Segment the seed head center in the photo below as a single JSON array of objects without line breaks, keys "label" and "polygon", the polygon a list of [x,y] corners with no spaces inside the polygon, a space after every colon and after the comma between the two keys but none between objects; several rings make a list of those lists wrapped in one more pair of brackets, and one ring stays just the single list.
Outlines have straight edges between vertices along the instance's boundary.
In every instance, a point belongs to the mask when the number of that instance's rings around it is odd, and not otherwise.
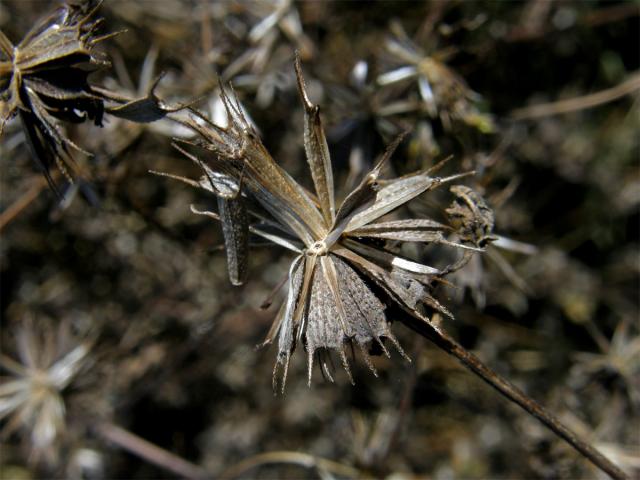
[{"label": "seed head center", "polygon": [[309,255],[320,256],[325,255],[328,253],[328,249],[326,244],[324,240],[319,240],[314,243],[308,248],[307,252]]}]

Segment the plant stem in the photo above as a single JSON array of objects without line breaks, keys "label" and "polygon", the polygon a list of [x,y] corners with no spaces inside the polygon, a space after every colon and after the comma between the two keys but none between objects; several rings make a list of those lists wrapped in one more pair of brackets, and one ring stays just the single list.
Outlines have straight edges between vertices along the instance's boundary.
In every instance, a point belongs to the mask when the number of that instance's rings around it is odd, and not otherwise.
[{"label": "plant stem", "polygon": [[173,473],[183,478],[201,480],[213,477],[206,470],[138,436],[112,423],[103,423],[95,427],[95,432],[106,441],[112,443],[125,450],[157,466]]},{"label": "plant stem", "polygon": [[407,325],[421,335],[429,339],[440,348],[458,359],[461,363],[510,400],[517,404],[540,421],[556,434],[567,442],[597,467],[616,480],[625,480],[629,477],[594,447],[585,441],[547,410],[509,381],[491,369],[478,358],[459,344],[443,330],[439,329],[421,319],[412,316],[406,319]]},{"label": "plant stem", "polygon": [[360,471],[352,467],[304,453],[289,451],[274,451],[256,455],[246,459],[228,468],[217,476],[221,479],[231,479],[236,478],[248,471],[259,466],[269,464],[287,464],[298,465],[305,468],[321,470],[345,477],[352,478],[358,478],[363,475]]},{"label": "plant stem", "polygon": [[26,192],[2,212],[0,212],[0,232],[38,197],[41,192],[47,185],[46,181],[43,177],[39,176],[30,186]]},{"label": "plant stem", "polygon": [[593,93],[582,96],[554,102],[529,106],[517,109],[511,112],[511,117],[515,120],[519,120],[532,119],[561,114],[592,108],[612,101],[640,90],[640,74],[636,72],[629,76],[627,80],[613,87]]}]

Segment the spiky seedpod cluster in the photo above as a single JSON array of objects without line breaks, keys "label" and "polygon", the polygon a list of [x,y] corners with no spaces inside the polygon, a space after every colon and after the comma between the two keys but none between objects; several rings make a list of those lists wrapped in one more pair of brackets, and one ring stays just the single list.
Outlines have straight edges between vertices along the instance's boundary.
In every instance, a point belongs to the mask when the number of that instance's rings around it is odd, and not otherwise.
[{"label": "spiky seedpod cluster", "polygon": [[[103,39],[94,2],[73,0],[42,21],[16,46],[3,37],[0,62],[3,120],[15,115],[0,153],[7,160],[2,181],[5,191],[25,193],[0,214],[0,230],[14,218],[2,267],[4,314],[22,324],[24,309],[54,308],[58,319],[79,308],[89,313],[84,320],[106,333],[89,355],[83,342],[48,355],[49,341],[37,341],[32,363],[7,332],[0,393],[0,414],[12,433],[1,463],[18,461],[18,438],[58,461],[30,476],[87,478],[86,471],[102,464],[91,443],[102,438],[184,478],[234,477],[218,470],[236,456],[275,446],[270,439],[293,439],[302,454],[306,437],[336,460],[357,459],[351,469],[323,472],[327,462],[306,458],[321,474],[390,476],[392,464],[417,472],[450,470],[457,476],[508,475],[585,476],[573,467],[538,470],[524,454],[498,472],[491,470],[495,456],[513,452],[512,432],[443,399],[437,424],[420,403],[439,382],[423,366],[433,366],[431,350],[396,335],[392,322],[401,322],[427,338],[593,458],[598,458],[575,435],[454,340],[447,331],[449,326],[482,358],[508,352],[511,365],[544,380],[556,365],[548,363],[550,345],[540,339],[557,312],[535,308],[526,316],[526,290],[506,258],[500,264],[495,247],[531,253],[532,247],[493,234],[495,207],[500,230],[534,241],[543,217],[539,208],[501,208],[518,186],[521,153],[528,166],[521,186],[535,190],[537,160],[579,177],[589,171],[600,187],[620,189],[620,201],[631,208],[634,200],[601,162],[588,170],[582,133],[557,155],[552,155],[556,134],[540,150],[526,128],[511,129],[509,92],[500,86],[514,83],[498,66],[509,57],[509,71],[529,72],[508,50],[514,6],[486,15],[484,5],[452,2],[404,6],[377,1],[365,10],[339,3],[251,2],[104,2],[110,25],[126,24],[131,33],[112,51],[114,74],[96,75],[109,64],[97,51]],[[184,217],[185,194],[144,175],[148,169],[173,170],[175,157],[161,137],[198,138],[180,149],[201,168],[195,179],[173,176],[215,196],[218,212],[199,212],[221,221],[230,282],[237,286],[249,280],[249,247],[265,239],[294,253],[287,271],[285,297],[265,342],[275,344],[274,388],[283,390],[292,360],[307,361],[309,382],[317,365],[331,381],[336,357],[352,381],[352,356],[361,356],[373,373],[382,368],[393,381],[372,383],[376,388],[299,390],[288,398],[270,399],[260,355],[244,344],[259,337],[266,314],[242,309],[272,281],[278,260],[263,250],[261,280],[231,294],[217,274],[218,255],[207,259],[198,248],[215,242],[207,228],[197,235]],[[30,204],[46,184],[21,173],[21,143],[29,142],[46,175],[55,165],[71,180],[79,175],[80,146],[96,154],[94,177],[104,181],[105,209],[86,216],[75,210],[43,229],[38,205]],[[567,264],[542,252],[520,271],[524,280],[543,283],[576,325],[598,332],[593,316],[619,303],[606,327],[613,327],[627,307],[581,270],[566,283]],[[573,373],[591,389],[603,370],[614,371],[636,402],[634,375],[635,329],[616,328],[611,344],[594,335],[603,354],[576,359],[586,367]],[[608,418],[625,418],[634,402],[593,400],[593,390],[566,386],[564,374],[556,385],[543,385],[551,400],[561,396],[573,410],[589,397],[584,415],[595,425]],[[441,328],[440,318],[451,314],[439,301],[438,284],[452,292],[469,286],[474,294],[491,287],[486,315]],[[153,95],[155,64],[165,72],[164,94],[197,101],[207,111],[180,123],[160,122],[151,127],[108,119],[111,114],[141,123],[167,116],[168,108]],[[115,421],[154,442],[157,427],[175,439],[199,439],[202,469],[142,441],[111,422]],[[541,33],[561,30],[563,57],[571,47],[572,28],[564,25],[575,9],[576,25],[591,24],[583,9],[543,5],[534,16],[525,7],[522,22],[558,10]],[[298,65],[298,82],[306,117],[295,115],[294,47],[319,80],[308,89],[323,105],[323,119],[335,127],[325,137],[318,106],[311,102]],[[482,175],[456,186],[433,166],[441,145],[467,171],[477,169]],[[343,430],[365,396],[368,409],[384,409],[394,417],[350,435]],[[470,84],[484,91],[509,131],[494,154],[483,153],[497,144],[496,128]],[[31,18],[29,3],[13,0],[0,7],[0,22],[8,35],[15,11],[18,25]],[[477,390],[456,372],[446,372],[446,385],[466,400],[478,401]],[[439,463],[449,441],[473,448],[473,462]],[[310,177],[291,175],[299,130],[303,130]],[[399,341],[411,348],[416,368],[373,361],[372,354],[406,357]],[[148,471],[113,458],[107,476],[148,475]],[[510,296],[486,267],[490,259],[521,292]],[[601,423],[607,441],[625,441],[628,428]],[[529,332],[507,327],[495,300],[508,309]],[[195,459],[196,449],[174,440],[162,446]],[[568,84],[551,91],[541,76],[531,87],[551,99]],[[389,140],[403,131],[413,132],[396,156]],[[446,436],[461,421],[461,432],[482,431],[477,439]],[[425,452],[426,433],[437,441],[448,440],[438,452]],[[163,414],[159,424],[157,411],[180,408],[178,426]],[[444,212],[438,207],[447,187],[455,199]],[[558,123],[539,131],[545,137],[570,124]],[[553,172],[545,172],[545,188],[554,189]],[[392,147],[376,163],[374,154],[390,143]],[[212,412],[212,427],[195,410]],[[526,81],[511,102],[522,103]],[[334,187],[334,178],[348,178],[345,188]],[[402,422],[408,412],[415,422],[408,430]],[[28,136],[14,131],[22,119]],[[548,258],[560,274],[548,275]],[[50,182],[58,182],[61,172],[51,171]],[[266,417],[264,403],[273,402]]]},{"label": "spiky seedpod cluster", "polygon": [[110,65],[104,56],[94,50],[98,43],[117,34],[97,35],[104,20],[96,16],[99,2],[88,1],[80,4],[68,3],[61,6],[48,16],[39,21],[15,47],[1,30],[0,33],[0,136],[7,121],[13,117],[19,115],[34,158],[52,188],[57,190],[49,170],[54,164],[69,182],[81,175],[71,153],[70,148],[88,154],[66,136],[61,122],[80,123],[90,120],[97,126],[102,126],[104,114],[108,113],[134,122],[150,122],[164,117],[168,112],[177,110],[166,107],[153,95],[153,88],[144,99],[133,100],[93,85],[89,81],[89,75],[99,69]]},{"label": "spiky seedpod cluster", "polygon": [[0,131],[9,118],[19,114],[29,142],[33,149],[35,158],[52,186],[53,182],[49,174],[49,169],[53,163],[69,178],[70,158],[69,147],[80,149],[61,131],[60,120],[77,123],[89,120],[101,126],[104,113],[103,98],[92,91],[88,81],[89,73],[109,63],[94,52],[94,46],[104,38],[96,36],[102,20],[94,18],[96,7],[65,4],[34,26],[16,46],[0,31],[0,97],[4,103],[1,114]]},{"label": "spiky seedpod cluster", "polygon": [[[336,200],[331,161],[318,106],[309,101],[299,61],[296,65],[299,90],[304,108],[304,144],[315,192],[308,192],[275,162],[248,121],[236,96],[223,91],[222,97],[228,117],[227,127],[222,128],[197,113],[186,123],[199,134],[199,139],[187,143],[199,148],[195,155],[183,150],[205,173],[199,181],[180,179],[227,199],[226,186],[231,181],[235,187],[235,195],[247,202],[252,222],[249,228],[251,232],[297,253],[289,271],[287,298],[280,309],[264,344],[277,340],[278,352],[274,376],[274,387],[278,384],[277,373],[282,368],[282,389],[285,384],[291,355],[299,342],[305,346],[308,358],[308,378],[311,382],[314,358],[318,357],[324,374],[332,379],[324,352],[336,351],[351,379],[346,352],[347,344],[356,344],[369,367],[376,374],[368,355],[372,346],[388,355],[383,339],[390,340],[402,356],[406,356],[389,328],[391,320],[385,314],[387,300],[428,322],[421,312],[426,307],[451,315],[431,294],[432,283],[446,271],[407,259],[388,250],[385,241],[443,244],[466,250],[479,250],[474,246],[448,241],[451,227],[430,219],[387,220],[386,216],[414,198],[467,174],[461,174],[443,178],[432,176],[432,171],[424,171],[393,179],[382,179],[383,168],[402,139],[398,138],[381,157],[373,168],[340,203]],[[223,220],[230,221],[210,212],[197,212]],[[385,297],[383,301],[374,290],[380,290]]]}]

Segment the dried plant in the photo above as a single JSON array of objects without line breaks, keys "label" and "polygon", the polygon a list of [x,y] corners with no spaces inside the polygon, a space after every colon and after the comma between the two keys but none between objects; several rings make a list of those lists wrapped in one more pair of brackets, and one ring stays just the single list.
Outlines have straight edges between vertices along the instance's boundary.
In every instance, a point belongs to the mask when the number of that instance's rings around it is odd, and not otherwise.
[{"label": "dried plant", "polygon": [[[304,32],[296,3],[290,0],[273,0],[258,2],[240,0],[233,2],[228,2],[225,7],[217,6],[215,16],[222,16],[221,9],[226,7],[225,20],[220,26],[222,31],[228,31],[233,37],[232,45],[233,54],[229,52],[225,55],[213,55],[221,64],[226,63],[221,70],[220,76],[224,82],[233,81],[234,86],[241,91],[248,91],[255,95],[255,103],[263,109],[271,105],[277,92],[289,92],[294,88],[295,80],[288,72],[287,67],[292,60],[293,49],[299,50],[304,59],[311,59],[315,52],[314,44]],[[227,57],[231,59],[227,64],[222,57]]]},{"label": "dried plant", "polygon": [[197,181],[176,175],[161,172],[151,171],[151,173],[175,179],[214,194],[217,200],[219,214],[215,216],[222,224],[229,279],[234,286],[242,285],[246,279],[248,272],[249,224],[249,217],[245,203],[240,192],[240,183],[232,177],[223,173],[216,172],[185,151],[180,149],[184,153],[203,169],[204,175]]},{"label": "dried plant", "polygon": [[263,74],[270,66],[272,56],[280,44],[284,41],[291,44],[300,51],[303,58],[308,59],[314,55],[314,48],[313,44],[303,31],[299,14],[296,5],[290,0],[271,0],[266,2],[253,2],[241,1],[237,2],[241,10],[245,10],[249,17],[259,19],[246,35],[249,45],[245,52],[227,66],[222,75],[224,79],[229,80],[242,72],[254,75]]},{"label": "dried plant", "polygon": [[484,247],[490,242],[497,239],[493,234],[494,222],[494,214],[482,197],[472,189],[463,185],[454,185],[449,189],[457,198],[446,211],[452,224],[462,239],[479,247]]},{"label": "dried plant", "polygon": [[412,41],[399,23],[393,23],[391,28],[394,35],[388,39],[385,45],[386,50],[396,65],[393,69],[379,76],[376,82],[381,86],[388,86],[416,81],[420,97],[419,101],[412,101],[403,99],[386,106],[386,110],[399,112],[424,111],[432,118],[440,118],[445,128],[450,129],[457,122],[462,122],[486,134],[494,131],[495,127],[490,116],[480,112],[477,106],[479,95],[470,90],[463,78],[444,63],[450,52],[433,52],[429,54]]},{"label": "dried plant", "polygon": [[178,109],[166,107],[153,95],[154,85],[145,98],[133,100],[90,84],[88,77],[93,72],[110,64],[95,48],[97,44],[117,34],[97,35],[103,20],[95,17],[100,4],[89,1],[80,4],[64,4],[39,22],[29,31],[21,42],[14,46],[4,33],[0,32],[0,97],[2,104],[0,111],[0,136],[7,121],[15,115],[19,115],[34,158],[52,188],[57,191],[49,170],[54,164],[70,183],[74,178],[83,176],[74,160],[70,148],[88,154],[65,135],[61,122],[80,123],[90,120],[101,127],[105,113],[136,122],[149,122],[162,118],[169,112]]},{"label": "dried plant", "polygon": [[[502,192],[491,197],[491,204],[493,208],[489,207],[483,197],[473,190],[466,186],[455,186],[450,189],[458,197],[446,211],[451,223],[458,226],[458,233],[474,244],[485,247],[485,255],[468,258],[463,257],[460,261],[468,262],[463,269],[454,272],[450,280],[459,288],[458,300],[462,299],[465,288],[469,289],[473,300],[477,308],[483,310],[486,304],[486,292],[495,277],[489,273],[494,269],[522,294],[531,295],[532,291],[525,280],[517,272],[511,264],[500,251],[512,252],[521,255],[534,255],[539,251],[535,246],[525,243],[497,234],[494,230],[494,210],[497,215],[508,196],[512,194],[517,184],[512,183]],[[476,187],[481,191],[485,189],[479,181]],[[505,299],[504,306],[509,305]]]},{"label": "dried plant", "polygon": [[[618,48],[633,30],[637,8],[563,5],[553,9],[536,0],[497,9],[487,3],[437,2],[420,6],[376,1],[364,9],[345,3],[250,2],[107,2],[103,24],[94,1],[74,0],[38,23],[21,43],[17,29],[42,13],[28,2],[8,0],[0,5],[0,78],[3,167],[0,229],[14,218],[1,249],[3,316],[21,320],[25,304],[52,311],[87,309],[86,321],[107,327],[100,346],[83,356],[75,350],[90,342],[74,341],[46,356],[56,332],[27,325],[41,368],[28,367],[10,329],[5,335],[0,386],[0,427],[6,427],[0,470],[9,477],[159,476],[158,467],[185,478],[235,477],[270,463],[305,466],[324,476],[592,476],[597,474],[527,418],[515,418],[439,352],[424,346],[423,336],[541,421],[616,479],[625,475],[580,437],[587,439],[633,477],[639,467],[633,427],[638,404],[638,332],[631,320],[635,311],[637,194],[635,117],[626,98],[606,107],[604,103],[633,91],[633,82],[564,101],[522,108],[522,103],[594,91],[636,69],[632,47]],[[200,169],[190,178],[170,175],[199,189],[217,212],[192,210],[220,220],[231,284],[251,283],[241,290],[225,288],[218,272],[222,259],[201,254],[212,238],[183,215],[194,194],[138,174],[150,168],[173,172],[176,153],[162,137],[189,139],[177,145]],[[87,216],[81,204],[41,228],[46,212],[38,196],[49,183],[75,180],[67,192],[84,185],[80,147],[95,155],[89,176],[106,181],[104,209]],[[273,314],[252,309],[282,265],[270,250],[252,251],[266,240],[292,253],[285,296],[265,343],[275,343],[274,390],[290,392],[272,399],[269,384],[250,380],[270,373],[253,344]],[[310,389],[286,376],[296,347],[311,373],[319,365],[324,378],[334,379],[333,361],[339,356],[349,378],[354,351],[393,380],[359,387]],[[499,138],[479,134],[495,127],[468,85],[477,85],[513,129],[507,161],[487,175],[490,163],[477,160]],[[535,9],[553,13],[531,47],[509,34],[515,13],[524,18]],[[486,290],[491,307],[476,317],[467,303],[455,311],[461,322],[443,321],[451,307],[438,303],[469,287],[478,307]],[[523,390],[545,399],[562,413],[563,424],[473,355],[513,370]],[[432,167],[441,149],[462,158],[458,171],[479,171],[463,185]],[[322,80],[342,79],[342,85],[305,87],[300,71],[296,83],[292,46]],[[156,96],[203,100],[201,113],[173,115]],[[122,49],[108,52],[114,69],[97,50],[108,45],[99,31],[117,31],[123,25],[138,33],[119,38]],[[294,136],[304,128],[311,179],[299,174]],[[521,177],[523,190],[502,208],[490,192]],[[24,175],[22,143],[30,145],[46,177]],[[48,461],[22,467],[20,440]],[[405,348],[414,365],[372,362],[369,355],[402,356]],[[412,132],[392,156],[394,143],[377,163],[374,155],[405,129]],[[537,294],[526,297],[499,280],[495,266],[521,291],[525,278]],[[329,157],[317,104],[322,87],[322,121],[338,127],[327,132],[333,161]],[[566,58],[575,51],[568,75],[545,75]],[[497,250],[504,248],[532,255],[520,265]],[[305,108],[305,122],[292,94],[298,83]],[[265,267],[248,276],[250,252]],[[538,251],[495,232],[547,246]],[[40,55],[28,69],[23,56],[30,48]],[[100,443],[133,454],[99,453]],[[183,119],[179,122],[129,123],[167,117]],[[36,370],[54,386],[36,387]],[[167,73],[158,89],[153,66]],[[461,78],[482,65],[482,78]],[[272,476],[288,476],[291,467],[279,466]],[[226,85],[232,81],[247,110]],[[589,41],[606,30],[608,41]],[[587,75],[594,64],[606,75]],[[442,51],[438,35],[454,47]],[[543,109],[545,117],[519,114]],[[598,105],[603,115],[581,110]],[[400,332],[392,321],[415,330]],[[48,444],[44,430],[56,432]],[[140,468],[133,455],[150,464]],[[99,378],[99,389],[85,388]],[[353,83],[345,82],[353,64]]]},{"label": "dried plant", "polygon": [[333,123],[335,127],[331,128],[328,133],[329,139],[334,143],[345,144],[348,150],[349,177],[345,184],[350,188],[355,187],[357,180],[372,168],[376,153],[384,142],[384,138],[392,138],[405,129],[388,119],[383,109],[386,99],[387,92],[377,86],[371,78],[369,61],[359,60],[354,64],[349,76],[349,81],[347,85],[336,84],[328,86],[328,96],[331,102],[329,123]]},{"label": "dried plant", "polygon": [[62,323],[56,333],[47,323],[46,328],[39,328],[30,321],[25,321],[21,329],[16,332],[16,343],[19,362],[5,355],[0,355],[0,367],[9,372],[12,377],[5,377],[0,387],[0,419],[10,418],[2,430],[2,435],[7,436],[19,428],[29,435],[31,449],[35,462],[43,458],[52,464],[58,458],[57,451],[60,440],[65,432],[65,403],[63,399],[63,392],[73,381],[80,371],[86,368],[90,359],[91,341],[74,341],[69,332],[68,324]]},{"label": "dried plant", "polygon": [[582,379],[586,385],[598,373],[609,372],[619,376],[622,380],[632,405],[640,407],[640,337],[638,337],[630,320],[623,318],[616,327],[610,340],[606,339],[594,325],[593,329],[596,340],[602,351],[597,353],[580,352],[573,354],[577,362],[572,371],[575,376]]},{"label": "dried plant", "polygon": [[237,98],[224,93],[223,97],[229,118],[228,127],[222,128],[197,115],[188,123],[202,137],[191,144],[208,151],[210,155],[189,156],[206,172],[199,182],[190,182],[226,199],[222,179],[233,178],[240,192],[262,210],[249,210],[257,221],[250,231],[297,253],[290,268],[288,297],[278,313],[264,344],[278,340],[278,354],[274,375],[275,388],[279,369],[283,369],[281,386],[284,390],[290,358],[298,342],[304,343],[308,358],[308,381],[311,381],[314,356],[318,356],[324,375],[332,379],[325,352],[336,350],[351,379],[345,346],[356,343],[371,370],[376,373],[368,355],[373,344],[388,356],[383,339],[389,339],[401,354],[406,357],[390,329],[384,311],[386,306],[372,290],[372,282],[399,305],[412,311],[427,306],[451,315],[430,293],[434,281],[441,273],[438,269],[411,261],[374,244],[376,240],[403,241],[446,244],[465,249],[476,250],[473,246],[450,242],[445,237],[451,228],[434,220],[422,219],[379,221],[384,216],[421,194],[464,175],[456,175],[445,178],[431,177],[429,170],[390,180],[380,179],[383,167],[403,137],[396,140],[354,190],[336,207],[332,167],[318,106],[309,101],[299,61],[296,66],[300,94],[304,107],[305,150],[315,188],[315,195],[305,190],[273,160],[246,119]]},{"label": "dried plant", "polygon": [[[297,253],[289,269],[287,298],[280,308],[264,343],[278,342],[278,352],[273,374],[273,386],[284,390],[291,356],[300,341],[307,351],[308,381],[310,385],[315,357],[325,376],[332,381],[330,351],[336,351],[348,376],[353,383],[345,347],[356,343],[372,373],[377,374],[368,356],[373,348],[390,355],[383,341],[388,339],[402,356],[406,356],[390,329],[385,310],[398,311],[400,320],[458,359],[474,373],[537,418],[614,478],[624,478],[625,474],[542,407],[460,345],[441,328],[434,312],[452,316],[432,295],[433,283],[444,275],[456,270],[467,262],[457,262],[442,269],[418,263],[390,252],[384,241],[435,243],[472,251],[492,240],[493,216],[483,199],[466,186],[456,186],[451,190],[459,198],[447,212],[458,221],[457,235],[464,243],[457,243],[445,238],[452,228],[430,219],[380,220],[386,215],[421,194],[465,175],[461,174],[443,178],[431,177],[432,171],[425,171],[390,180],[381,179],[382,169],[403,137],[397,138],[355,189],[337,207],[331,162],[318,107],[308,97],[298,58],[296,68],[299,91],[304,107],[304,146],[316,193],[308,192],[274,161],[247,120],[236,95],[222,91],[229,124],[222,128],[196,112],[186,123],[200,136],[195,141],[181,141],[199,149],[195,155],[177,147],[204,170],[200,181],[178,178],[223,198],[229,198],[224,188],[231,182],[236,195],[250,202],[248,212],[255,221],[248,226],[250,232]],[[191,207],[192,211],[221,220],[221,215]]]}]

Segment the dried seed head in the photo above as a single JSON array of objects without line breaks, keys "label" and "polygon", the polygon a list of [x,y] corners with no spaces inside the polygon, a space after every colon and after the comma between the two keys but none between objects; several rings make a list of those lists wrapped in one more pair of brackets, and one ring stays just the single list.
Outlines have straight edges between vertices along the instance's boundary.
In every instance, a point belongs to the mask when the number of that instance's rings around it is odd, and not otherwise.
[{"label": "dried seed head", "polygon": [[0,67],[0,97],[7,105],[0,122],[0,134],[7,120],[19,112],[26,135],[35,157],[53,188],[53,182],[48,172],[51,165],[56,165],[65,176],[71,178],[70,169],[74,168],[70,155],[69,148],[80,150],[71,140],[64,136],[59,120],[77,123],[90,119],[97,125],[101,125],[104,112],[103,100],[92,91],[88,83],[88,75],[105,61],[92,52],[94,45],[101,40],[96,33],[101,23],[101,19],[93,19],[96,9],[88,2],[83,5],[63,5],[33,27],[16,47],[0,31],[0,49],[2,56]]},{"label": "dried seed head", "polygon": [[469,187],[462,185],[455,185],[449,188],[457,197],[446,211],[452,224],[458,233],[461,239],[482,248],[489,242],[498,238],[493,235],[494,221],[494,214],[480,195]]},{"label": "dried seed head", "polygon": [[388,112],[407,111],[425,112],[432,118],[439,118],[446,129],[451,129],[455,123],[462,122],[484,133],[491,133],[496,129],[491,116],[480,112],[477,106],[480,96],[469,88],[463,78],[443,62],[447,54],[443,52],[427,52],[413,41],[398,22],[393,22],[391,26],[394,35],[388,39],[385,45],[386,52],[391,58],[395,68],[379,76],[377,82],[381,87],[415,80],[419,96],[419,102],[407,102],[405,98],[386,105],[383,110]]},{"label": "dried seed head", "polygon": [[452,316],[431,294],[433,279],[448,272],[391,253],[381,241],[437,243],[471,251],[479,249],[446,239],[452,228],[429,219],[379,220],[414,198],[462,176],[456,175],[444,178],[432,177],[428,171],[389,180],[380,180],[383,167],[401,141],[402,135],[390,146],[373,168],[340,204],[336,202],[331,161],[318,107],[308,97],[299,59],[296,66],[300,96],[304,109],[304,146],[315,190],[315,195],[304,189],[275,162],[262,144],[255,130],[247,123],[237,98],[224,92],[222,97],[229,120],[227,127],[216,126],[198,113],[189,124],[201,139],[189,143],[201,150],[197,155],[186,154],[206,170],[242,181],[242,193],[251,203],[249,213],[254,220],[250,231],[297,253],[289,272],[289,288],[286,301],[279,311],[264,344],[278,340],[278,355],[273,377],[274,387],[278,387],[278,373],[282,371],[281,389],[285,386],[290,359],[297,344],[302,342],[307,352],[310,383],[314,357],[320,358],[323,371],[328,378],[332,378],[324,360],[332,349],[337,352],[347,373],[351,377],[345,349],[350,344],[356,344],[370,369],[375,372],[368,353],[372,343],[388,355],[382,339],[389,339],[401,354],[406,357],[392,333],[385,315],[386,304],[371,290],[372,283],[386,296],[385,301],[393,302],[422,321],[429,321],[421,312],[426,307]]},{"label": "dried seed head", "polygon": [[2,431],[3,436],[8,435],[18,428],[29,433],[31,447],[36,461],[43,457],[49,462],[54,462],[57,457],[56,452],[59,446],[59,441],[65,431],[65,406],[62,392],[70,385],[81,370],[88,365],[91,342],[78,343],[70,340],[67,324],[62,324],[57,333],[48,326],[40,331],[35,330],[33,322],[27,320],[16,335],[17,347],[20,362],[0,354],[0,366],[11,374],[0,386],[0,419],[10,417]]},{"label": "dried seed head", "polygon": [[57,191],[49,171],[54,164],[70,183],[74,177],[84,177],[71,153],[72,149],[89,155],[66,136],[61,122],[80,123],[90,120],[97,126],[102,126],[103,115],[107,113],[136,122],[150,122],[164,117],[168,113],[177,109],[164,106],[153,94],[154,85],[146,97],[138,100],[129,99],[90,84],[88,78],[92,72],[109,63],[94,50],[94,45],[116,34],[97,35],[103,20],[95,16],[100,2],[87,1],[80,4],[65,4],[35,25],[16,47],[0,30],[0,99],[3,105],[0,114],[0,136],[7,121],[15,115],[19,115],[34,158],[53,190]]}]

